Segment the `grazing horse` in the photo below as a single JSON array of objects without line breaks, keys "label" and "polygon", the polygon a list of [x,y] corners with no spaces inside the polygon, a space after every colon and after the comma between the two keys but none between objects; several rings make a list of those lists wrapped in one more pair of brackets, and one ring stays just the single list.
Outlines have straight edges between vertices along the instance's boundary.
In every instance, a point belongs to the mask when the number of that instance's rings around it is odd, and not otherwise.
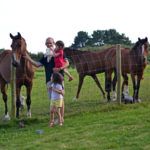
[{"label": "grazing horse", "polygon": [[[132,49],[124,48],[122,48],[121,52],[122,66],[121,64],[122,75],[124,80],[122,84],[122,95],[124,98],[125,94],[128,94],[127,85],[128,87],[128,75],[126,74],[130,74],[131,76],[132,81],[133,85],[133,102],[137,101],[138,103],[139,99],[138,100],[139,96],[140,83],[143,76],[144,70],[146,66],[147,62],[148,48],[148,41],[147,37],[143,39],[138,38],[138,40],[135,44]],[[117,77],[114,77],[113,84],[114,85],[113,90],[115,90],[115,86],[117,81]]]},{"label": "grazing horse", "polygon": [[16,117],[19,118],[19,109],[21,105],[20,98],[21,87],[24,85],[26,87],[27,97],[26,101],[27,107],[27,115],[30,116],[31,116],[31,109],[30,111],[31,98],[32,82],[34,75],[34,69],[31,63],[24,58],[23,56],[28,52],[26,48],[27,47],[25,39],[22,37],[20,33],[19,33],[15,36],[13,36],[10,32],[10,36],[12,40],[12,44],[11,45],[12,51],[10,50],[6,50],[0,54],[0,85],[1,91],[5,105],[5,118],[9,118],[8,112],[7,101],[6,84],[8,84],[10,82],[11,78],[11,65],[13,64],[16,68]]},{"label": "grazing horse", "polygon": [[74,64],[79,75],[79,79],[78,88],[76,96],[76,98],[79,98],[79,94],[84,80],[84,77],[87,75],[92,77],[95,81],[97,85],[100,89],[104,97],[105,97],[105,94],[97,77],[96,74],[105,72],[105,89],[107,93],[107,100],[110,101],[111,83],[111,75],[114,70],[115,67],[114,59],[112,59],[115,55],[116,51],[116,47],[112,47],[105,50],[100,51],[96,52],[88,51],[83,51],[70,48],[65,48],[64,51],[64,55],[65,53],[66,57],[71,58]]}]

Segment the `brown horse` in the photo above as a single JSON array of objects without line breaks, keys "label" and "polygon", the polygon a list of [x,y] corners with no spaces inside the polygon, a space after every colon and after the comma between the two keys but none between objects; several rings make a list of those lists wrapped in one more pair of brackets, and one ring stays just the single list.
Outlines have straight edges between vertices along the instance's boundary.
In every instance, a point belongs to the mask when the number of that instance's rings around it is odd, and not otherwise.
[{"label": "brown horse", "polygon": [[116,48],[114,47],[112,47],[105,50],[100,51],[96,52],[88,51],[83,51],[69,48],[65,48],[64,50],[64,54],[65,54],[67,58],[71,58],[76,68],[79,75],[79,81],[78,88],[76,96],[76,98],[79,98],[79,94],[84,80],[84,77],[87,75],[92,77],[95,81],[97,85],[100,89],[104,97],[105,97],[105,94],[97,77],[96,74],[105,72],[105,89],[107,93],[107,100],[110,101],[111,83],[111,75],[114,70],[115,66],[115,59],[111,59],[116,55]]},{"label": "brown horse", "polygon": [[[135,44],[132,49],[126,48],[122,48],[121,53],[122,64],[121,66],[123,79],[124,79],[122,86],[122,94],[123,98],[127,93],[128,95],[128,89],[126,88],[128,85],[128,78],[127,74],[131,74],[131,77],[133,85],[133,102],[138,101],[139,101],[139,95],[140,83],[143,76],[144,70],[146,66],[147,62],[148,48],[148,41],[147,37],[143,39],[138,38],[138,40]],[[113,86],[114,84],[113,90],[115,90],[115,86],[117,81],[117,77],[115,77],[113,81]]]},{"label": "brown horse", "polygon": [[9,118],[8,112],[7,101],[6,84],[8,84],[10,82],[11,78],[11,67],[12,63],[15,67],[16,65],[16,116],[18,119],[19,115],[19,109],[21,104],[20,101],[20,97],[21,87],[24,85],[26,87],[27,97],[26,101],[27,107],[27,115],[31,116],[31,109],[30,111],[31,98],[32,82],[34,75],[34,70],[32,64],[26,60],[23,56],[25,53],[29,53],[28,52],[26,48],[26,42],[24,38],[22,37],[20,33],[17,34],[19,35],[13,36],[11,33],[10,36],[12,40],[12,44],[11,45],[12,51],[10,50],[6,50],[0,54],[0,85],[1,91],[5,105],[5,117],[8,118]]}]

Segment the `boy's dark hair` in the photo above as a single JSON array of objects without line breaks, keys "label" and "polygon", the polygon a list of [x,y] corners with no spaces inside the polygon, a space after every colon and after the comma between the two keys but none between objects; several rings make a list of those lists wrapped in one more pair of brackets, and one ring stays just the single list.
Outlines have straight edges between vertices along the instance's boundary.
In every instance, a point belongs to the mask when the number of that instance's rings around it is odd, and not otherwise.
[{"label": "boy's dark hair", "polygon": [[53,78],[53,83],[55,83],[62,84],[63,80],[63,77],[60,73],[56,72],[55,73],[54,72],[52,76]]},{"label": "boy's dark hair", "polygon": [[64,48],[64,42],[60,40],[55,43],[55,44],[60,47],[63,48]]}]

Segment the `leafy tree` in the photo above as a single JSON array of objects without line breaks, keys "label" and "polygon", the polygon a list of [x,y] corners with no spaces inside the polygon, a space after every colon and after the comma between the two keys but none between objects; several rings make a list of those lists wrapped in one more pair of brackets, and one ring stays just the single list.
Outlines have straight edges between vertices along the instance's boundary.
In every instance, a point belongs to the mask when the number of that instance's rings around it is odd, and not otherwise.
[{"label": "leafy tree", "polygon": [[77,48],[81,48],[89,46],[103,46],[105,44],[119,44],[130,45],[132,44],[128,37],[125,36],[125,34],[119,34],[119,32],[118,32],[114,29],[111,29],[107,30],[97,30],[93,31],[92,35],[90,37],[87,32],[83,31],[79,31],[77,35],[74,40],[74,44],[72,46]]},{"label": "leafy tree", "polygon": [[36,60],[37,61],[41,59],[43,55],[43,52],[39,52],[38,54],[30,53],[29,53],[32,59]]},{"label": "leafy tree", "polygon": [[4,48],[1,48],[0,50],[0,54],[3,50],[4,52]]},{"label": "leafy tree", "polygon": [[71,46],[76,47],[80,47],[81,48],[86,46],[86,44],[88,41],[90,37],[89,37],[87,32],[81,31],[80,30],[77,34],[77,35],[74,39],[74,44]]},{"label": "leafy tree", "polygon": [[104,40],[105,32],[102,30],[96,30],[98,31],[93,31],[92,38],[92,42],[93,40],[92,44],[96,46],[100,46],[104,45]]},{"label": "leafy tree", "polygon": [[114,29],[110,29],[108,30],[104,30],[105,34],[104,35],[104,43],[107,44],[122,44],[131,45],[131,42],[128,37],[125,36],[125,34],[120,34]]}]

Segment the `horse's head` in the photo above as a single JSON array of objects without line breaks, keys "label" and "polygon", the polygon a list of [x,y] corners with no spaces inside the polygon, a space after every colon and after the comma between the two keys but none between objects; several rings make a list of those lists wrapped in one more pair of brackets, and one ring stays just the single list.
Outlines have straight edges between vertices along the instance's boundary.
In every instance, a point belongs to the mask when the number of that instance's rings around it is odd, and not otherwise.
[{"label": "horse's head", "polygon": [[148,42],[148,38],[147,37],[142,39],[138,38],[138,41],[137,41],[132,49],[132,51],[135,53],[133,54],[137,57],[135,57],[137,61],[139,61],[137,60],[141,61],[142,65],[144,62],[146,65],[147,61],[148,51],[148,47],[149,43]]},{"label": "horse's head", "polygon": [[12,63],[15,67],[19,65],[20,63],[21,56],[25,54],[26,50],[26,42],[24,38],[23,38],[19,32],[18,33],[16,36],[13,36],[10,32],[10,36],[12,40],[11,49],[12,47],[12,55],[13,53],[12,58]]},{"label": "horse's head", "polygon": [[69,47],[65,47],[64,50],[64,55],[68,58],[72,57],[73,53],[73,50],[75,50]]},{"label": "horse's head", "polygon": [[148,54],[148,47],[149,43],[148,42],[148,38],[147,37],[143,39],[138,38],[138,41],[142,47],[142,55],[147,56]]}]

